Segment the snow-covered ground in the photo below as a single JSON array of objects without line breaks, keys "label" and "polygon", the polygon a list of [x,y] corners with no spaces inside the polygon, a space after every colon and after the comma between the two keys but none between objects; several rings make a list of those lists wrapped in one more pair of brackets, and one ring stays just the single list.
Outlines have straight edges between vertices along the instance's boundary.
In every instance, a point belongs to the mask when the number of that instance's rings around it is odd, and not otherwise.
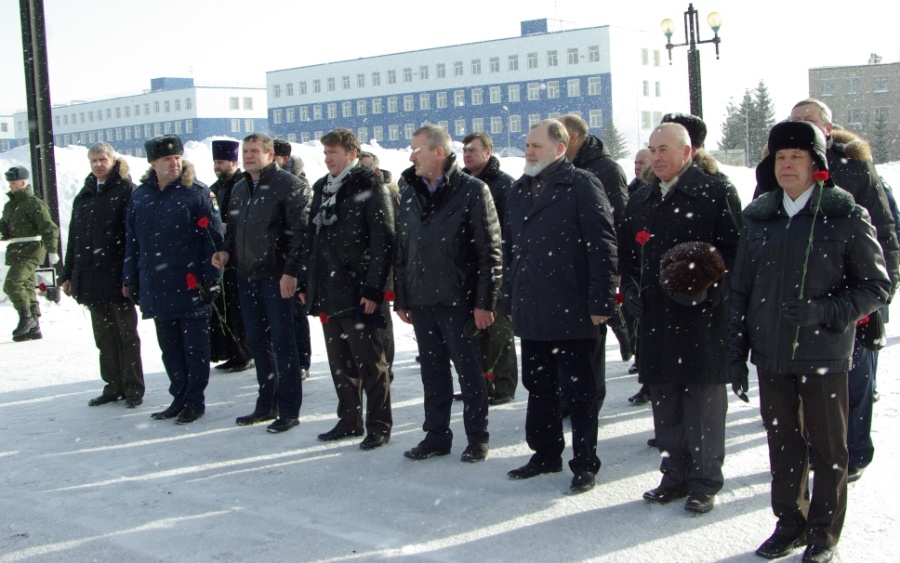
[{"label": "snow-covered ground", "polygon": [[[525,390],[520,387],[514,402],[490,410],[491,452],[487,462],[471,465],[457,461],[465,442],[460,403],[455,404],[452,425],[457,437],[452,455],[414,463],[401,455],[422,438],[422,392],[411,329],[396,322],[397,352],[393,390],[394,426],[391,443],[380,449],[363,453],[355,440],[322,444],[314,436],[333,427],[336,403],[318,321],[312,319],[313,365],[304,392],[300,427],[285,434],[267,435],[264,425],[237,428],[234,418],[252,411],[257,386],[252,372],[212,376],[207,392],[207,414],[186,427],[149,419],[150,412],[168,405],[170,399],[152,321],[140,321],[147,393],[143,407],[128,411],[121,403],[92,408],[86,402],[102,390],[88,313],[65,296],[59,305],[42,303],[44,340],[13,344],[8,335],[17,320],[8,302],[0,305],[0,561],[364,561],[386,559],[417,561],[760,561],[752,552],[772,532],[766,440],[759,416],[755,382],[751,381],[750,405],[730,398],[727,435],[726,483],[711,514],[693,517],[678,504],[651,506],[640,495],[659,482],[658,453],[645,445],[653,430],[649,407],[631,407],[625,399],[638,389],[611,336],[608,343],[607,400],[601,412],[599,454],[603,463],[595,490],[581,495],[568,495],[569,471],[522,481],[508,480],[505,472],[526,462],[531,453],[524,442]],[[900,429],[900,390],[894,366],[900,364],[900,323],[888,324],[889,344],[881,353],[879,391],[874,420],[875,460],[861,480],[849,487],[849,508],[838,557],[845,562],[900,562],[900,545],[889,537],[897,531],[900,514],[892,495]],[[88,171],[85,149],[57,149],[64,230],[68,222],[71,201]],[[186,157],[196,163],[202,180],[213,181],[209,142],[189,144]],[[325,173],[320,151],[313,146],[295,145],[313,179]],[[747,203],[753,190],[753,171],[726,167]],[[397,174],[406,166],[404,151],[379,151],[383,166]],[[27,162],[27,152],[19,149],[0,155],[0,169]],[[900,162],[878,168],[894,186],[900,186]],[[503,168],[515,176],[521,172],[522,159],[504,159]],[[147,167],[139,158],[129,158],[136,177]]]}]

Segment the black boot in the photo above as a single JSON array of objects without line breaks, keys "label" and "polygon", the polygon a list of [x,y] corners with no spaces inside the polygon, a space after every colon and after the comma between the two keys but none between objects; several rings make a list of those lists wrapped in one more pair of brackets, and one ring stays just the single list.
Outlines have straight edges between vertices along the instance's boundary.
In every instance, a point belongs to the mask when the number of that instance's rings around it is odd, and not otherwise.
[{"label": "black boot", "polygon": [[29,309],[18,309],[19,317],[19,322],[12,334],[13,338],[24,336],[37,326],[37,320],[31,313]]},{"label": "black boot", "polygon": [[11,339],[15,342],[19,342],[24,341],[41,339],[42,335],[40,327],[36,317],[33,317],[35,322],[35,326],[25,334],[20,336],[15,336]]}]

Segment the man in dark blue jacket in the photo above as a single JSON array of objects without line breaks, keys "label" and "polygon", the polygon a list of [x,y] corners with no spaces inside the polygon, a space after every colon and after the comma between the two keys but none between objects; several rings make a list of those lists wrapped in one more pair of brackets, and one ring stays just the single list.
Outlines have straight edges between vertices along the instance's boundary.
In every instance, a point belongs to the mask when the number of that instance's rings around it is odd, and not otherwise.
[{"label": "man in dark blue jacket", "polygon": [[154,318],[164,365],[171,382],[169,390],[174,399],[169,407],[151,416],[158,420],[176,418],[177,424],[187,424],[198,420],[205,412],[204,391],[209,380],[210,346],[208,328],[211,302],[219,292],[219,272],[209,264],[210,258],[222,242],[222,226],[217,206],[208,188],[196,180],[193,165],[182,160],[183,146],[179,136],[166,135],[146,140],[145,147],[151,167],[132,197],[126,215],[126,244],[123,279],[126,295],[139,304],[144,318]]}]

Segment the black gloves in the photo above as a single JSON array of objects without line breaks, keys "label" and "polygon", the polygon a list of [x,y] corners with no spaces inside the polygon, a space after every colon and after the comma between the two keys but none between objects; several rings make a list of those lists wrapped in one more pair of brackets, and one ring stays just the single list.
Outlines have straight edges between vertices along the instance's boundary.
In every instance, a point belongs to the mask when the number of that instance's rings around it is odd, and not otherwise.
[{"label": "black gloves", "polygon": [[681,293],[676,293],[670,296],[671,299],[680,305],[689,307],[698,305],[705,302],[707,299],[707,291],[705,290],[699,294],[693,296]]},{"label": "black gloves", "polygon": [[746,392],[748,389],[748,379],[749,371],[746,362],[729,364],[729,374],[732,384],[732,389],[735,395],[743,401],[745,402],[749,402]]},{"label": "black gloves", "polygon": [[813,300],[794,298],[790,298],[785,301],[782,306],[782,315],[784,319],[792,325],[801,327],[825,324],[825,308],[821,302],[817,300]]},{"label": "black gloves", "polygon": [[130,300],[134,304],[138,306],[140,302],[138,285],[134,284],[130,284],[125,286],[125,297]]},{"label": "black gloves", "polygon": [[639,296],[636,288],[630,287],[625,290],[623,306],[630,315],[635,318],[641,318],[644,311],[644,304],[641,296]]},{"label": "black gloves", "polygon": [[217,300],[221,292],[221,288],[218,283],[214,283],[207,286],[204,291],[201,292],[201,297],[204,302],[208,304],[212,303]]}]

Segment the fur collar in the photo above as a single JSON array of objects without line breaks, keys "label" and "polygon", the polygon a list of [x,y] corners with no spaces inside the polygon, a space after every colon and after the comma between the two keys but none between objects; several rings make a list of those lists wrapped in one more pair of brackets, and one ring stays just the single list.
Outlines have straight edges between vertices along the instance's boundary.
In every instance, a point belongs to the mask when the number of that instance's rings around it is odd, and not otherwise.
[{"label": "fur collar", "polygon": [[852,132],[845,130],[833,130],[831,134],[831,139],[834,143],[833,148],[849,160],[872,161],[872,153],[870,145],[864,140],[860,138]]},{"label": "fur collar", "polygon": [[[779,188],[761,195],[747,206],[741,214],[746,218],[752,220],[766,220],[771,219],[783,213],[782,204],[784,191]],[[849,216],[856,207],[855,201],[851,195],[843,189],[836,187],[831,188],[825,187],[822,192],[820,207],[820,213],[826,217],[836,217]],[[811,213],[819,194],[813,193],[806,209],[800,213]]]},{"label": "fur collar", "polygon": [[[182,160],[183,165],[182,174],[178,184],[188,187],[192,186],[194,183],[196,178],[195,169],[192,163],[186,160]],[[152,167],[147,170],[141,180],[142,183],[152,182],[158,184],[157,176]]]},{"label": "fur collar", "polygon": [[[719,170],[717,161],[705,151],[706,150],[701,148],[696,150],[692,160],[695,165],[702,171],[709,175],[716,176]],[[640,179],[644,184],[650,184],[659,182],[658,178],[653,171],[652,166],[648,166],[641,172]]]},{"label": "fur collar", "polygon": [[[130,180],[130,167],[125,159],[121,156],[116,159],[107,181],[107,184],[114,181]],[[92,188],[96,179],[95,175],[93,173],[89,173],[85,180],[84,188]]]},{"label": "fur collar", "polygon": [[[487,183],[489,183],[497,179],[500,173],[500,164],[499,159],[494,155],[492,154],[479,175],[475,177]],[[474,176],[468,168],[462,168],[463,172]]]}]

